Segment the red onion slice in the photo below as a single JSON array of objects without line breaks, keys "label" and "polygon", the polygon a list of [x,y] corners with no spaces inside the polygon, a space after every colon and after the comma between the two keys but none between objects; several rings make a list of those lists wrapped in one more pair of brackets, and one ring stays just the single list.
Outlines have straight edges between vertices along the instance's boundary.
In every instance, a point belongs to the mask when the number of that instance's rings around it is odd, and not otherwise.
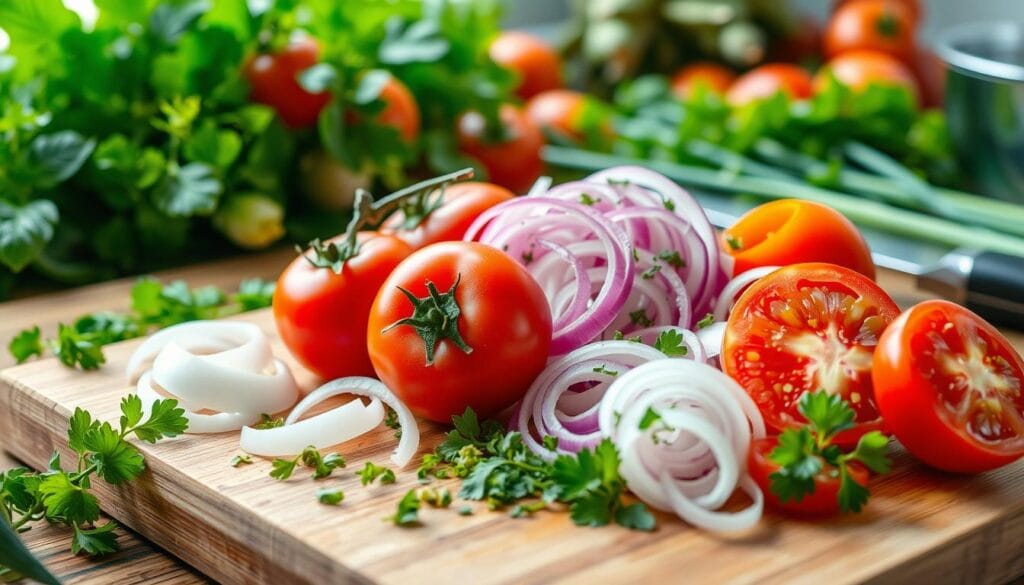
[{"label": "red onion slice", "polygon": [[730,312],[738,299],[748,287],[761,278],[777,270],[779,266],[765,266],[748,270],[730,280],[722,290],[715,304],[713,315],[716,322],[722,322],[727,321]]}]

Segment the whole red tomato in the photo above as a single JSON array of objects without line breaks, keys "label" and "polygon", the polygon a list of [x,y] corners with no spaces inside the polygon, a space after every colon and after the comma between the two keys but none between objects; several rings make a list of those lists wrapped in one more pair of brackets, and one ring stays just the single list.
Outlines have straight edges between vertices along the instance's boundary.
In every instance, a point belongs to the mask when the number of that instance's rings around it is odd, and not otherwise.
[{"label": "whole red tomato", "polygon": [[366,333],[370,357],[377,375],[417,415],[444,424],[470,407],[481,417],[491,417],[520,399],[546,364],[553,326],[547,301],[539,285],[520,264],[499,250],[474,242],[443,242],[421,249],[402,262],[386,280],[372,306]]},{"label": "whole red tomato", "polygon": [[[779,445],[777,436],[753,441],[748,456],[747,467],[752,479],[758,484],[765,496],[766,503],[773,508],[798,516],[824,516],[839,513],[839,497],[840,481],[837,468],[822,460],[822,469],[814,478],[815,490],[798,501],[790,500],[782,501],[771,488],[771,475],[779,471],[782,467],[770,458],[771,452]],[[869,473],[865,468],[854,462],[847,465],[853,480],[862,486],[867,487],[869,480]]]},{"label": "whole red tomato", "polygon": [[243,72],[250,85],[250,100],[272,107],[288,127],[293,128],[307,127],[315,123],[321,111],[329,101],[331,96],[329,92],[311,93],[302,88],[296,76],[319,62],[319,46],[315,40],[307,37],[294,41],[278,52],[270,54],[259,54],[246,61],[243,67]]},{"label": "whole red tomato", "polygon": [[462,240],[469,225],[484,211],[515,196],[512,192],[505,188],[494,184],[482,182],[462,182],[446,187],[443,198],[435,209],[424,209],[422,204],[411,210],[401,209],[386,220],[380,231],[397,237],[408,243],[415,250],[437,242]]},{"label": "whole red tomato", "polygon": [[[910,14],[913,22],[916,26],[920,24],[924,15],[924,13],[921,0],[888,0],[892,2],[902,4]],[[833,13],[843,5],[858,1],[860,0],[835,0],[833,8]]]},{"label": "whole red tomato", "polygon": [[871,50],[851,50],[842,53],[829,61],[815,77],[815,89],[819,91],[827,86],[830,76],[834,76],[839,82],[858,93],[873,84],[902,87],[908,90],[915,103],[919,100],[919,92],[914,74],[906,65],[888,54]]},{"label": "whole red tomato", "polygon": [[330,267],[314,266],[309,259],[317,258],[313,251],[307,251],[292,262],[279,277],[273,299],[273,312],[277,329],[283,342],[302,365],[324,379],[356,375],[374,375],[366,344],[366,328],[371,305],[381,285],[396,266],[412,252],[409,245],[395,237],[362,231],[358,236],[360,247],[358,254],[344,262],[338,274]]},{"label": "whole red tomato", "polygon": [[715,63],[705,62],[696,62],[679,69],[672,77],[670,84],[673,95],[680,99],[684,100],[688,98],[697,86],[703,86],[708,90],[719,95],[724,95],[736,78],[735,72],[726,67]]},{"label": "whole red tomato", "polygon": [[860,49],[873,50],[889,54],[906,63],[912,59],[916,45],[915,36],[915,22],[913,14],[905,3],[892,0],[858,0],[845,3],[836,10],[829,22],[825,34],[825,54],[829,59],[846,51]]},{"label": "whole red tomato", "polygon": [[378,124],[391,126],[398,130],[403,139],[410,143],[415,142],[419,135],[421,120],[419,108],[415,99],[407,86],[395,77],[391,77],[389,81],[383,86],[379,98],[384,102],[385,106],[377,115],[375,119]]},{"label": "whole red tomato", "polygon": [[779,431],[789,427],[805,424],[806,420],[799,411],[799,401],[804,394],[822,389],[847,401],[855,413],[856,427],[839,434],[836,443],[843,445],[855,443],[865,432],[880,429],[881,421],[872,386],[872,358],[880,335],[899,314],[899,309],[889,296],[870,279],[850,269],[826,263],[803,263],[784,267],[756,281],[741,296],[728,319],[721,357],[723,370],[737,381],[757,404],[768,426]]},{"label": "whole red tomato", "polygon": [[948,301],[931,300],[920,303],[902,314],[881,336],[875,356],[873,375],[876,401],[887,427],[913,455],[930,466],[953,472],[981,472],[1005,465],[1024,457],[1024,361],[1000,332],[971,311]]},{"label": "whole red tomato", "polygon": [[543,134],[537,126],[521,109],[506,103],[500,110],[500,115],[504,136],[494,141],[488,140],[486,121],[483,115],[477,112],[468,112],[462,115],[457,122],[458,144],[462,152],[480,161],[490,181],[516,192],[523,192],[533,184],[543,171],[543,163],[540,152],[544,144]]},{"label": "whole red tomato", "polygon": [[806,99],[812,95],[812,88],[811,77],[805,70],[798,66],[786,63],[770,63],[758,67],[740,76],[732,85],[726,93],[726,100],[734,106],[741,106],[754,101],[771,97],[780,92],[792,99]]},{"label": "whole red tomato", "polygon": [[521,99],[526,100],[541,92],[563,87],[562,69],[563,63],[558,54],[542,40],[527,33],[516,31],[507,31],[500,34],[490,45],[489,54],[492,60],[501,66],[516,73],[520,79],[515,92]]},{"label": "whole red tomato", "polygon": [[875,279],[875,268],[867,243],[854,224],[836,210],[822,204],[804,200],[788,199],[765,203],[749,211],[723,232],[723,248],[734,260],[733,274],[738,275],[750,269],[765,266],[783,266],[804,262],[827,262],[853,269],[871,279]]}]

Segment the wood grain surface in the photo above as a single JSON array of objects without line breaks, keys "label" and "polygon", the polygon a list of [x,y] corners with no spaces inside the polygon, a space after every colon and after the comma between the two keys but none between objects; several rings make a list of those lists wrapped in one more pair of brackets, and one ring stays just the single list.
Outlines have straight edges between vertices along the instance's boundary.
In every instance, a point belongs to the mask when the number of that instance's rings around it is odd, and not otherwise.
[{"label": "wood grain surface", "polygon": [[[397,485],[362,487],[353,472],[367,460],[386,465],[394,442],[390,429],[385,428],[339,447],[350,466],[320,483],[303,474],[283,483],[268,478],[268,461],[236,469],[228,463],[237,450],[237,433],[185,437],[152,446],[140,445],[150,466],[142,480],[118,491],[96,482],[104,510],[213,578],[226,583],[437,583],[451,581],[474,583],[627,583],[639,578],[672,582],[790,583],[859,582],[1005,583],[1024,573],[1024,462],[980,476],[955,476],[927,470],[894,446],[895,472],[876,481],[872,503],[861,516],[824,522],[800,522],[768,515],[757,529],[741,536],[720,537],[694,530],[675,518],[659,514],[659,530],[648,535],[614,527],[591,529],[573,526],[564,513],[542,512],[530,519],[514,519],[473,502],[474,515],[461,516],[453,509],[422,511],[423,526],[406,530],[384,522],[405,490],[418,486],[412,468],[401,471]],[[18,366],[0,373],[0,425],[17,455],[33,465],[43,466],[54,447],[64,453],[67,416],[79,405],[107,419],[117,419],[118,399],[130,390],[123,378],[123,366],[138,340],[109,347],[107,368],[88,374],[70,371],[48,360]],[[885,273],[880,281],[904,306],[916,300],[908,279]],[[344,488],[346,501],[335,509],[316,503],[315,489],[328,486]],[[423,450],[431,449],[439,438],[441,429],[422,422]],[[247,316],[275,336],[268,311]],[[316,383],[311,376],[290,362],[307,390]],[[1012,335],[1018,349],[1024,348],[1024,337]],[[278,357],[291,359],[278,344]]]},{"label": "wood grain surface", "polygon": [[[207,578],[130,531],[118,529],[118,538],[122,551],[97,560],[71,554],[69,546],[70,534],[64,528],[38,523],[31,530],[21,536],[29,547],[64,583],[82,585],[159,583],[165,585],[192,585],[209,582]],[[8,340],[23,328],[38,324],[46,334],[53,334],[59,322],[69,322],[83,314],[100,310],[120,310],[128,308],[130,290],[136,279],[127,278],[94,285],[0,304],[0,341],[5,347]],[[184,279],[194,286],[210,284],[233,290],[242,279],[253,277],[273,278],[295,254],[289,250],[278,250],[194,266],[178,268],[155,274],[162,280]],[[0,470],[23,465],[5,452],[6,428],[0,423]],[[13,365],[13,359],[5,349],[0,349],[0,368]]]}]

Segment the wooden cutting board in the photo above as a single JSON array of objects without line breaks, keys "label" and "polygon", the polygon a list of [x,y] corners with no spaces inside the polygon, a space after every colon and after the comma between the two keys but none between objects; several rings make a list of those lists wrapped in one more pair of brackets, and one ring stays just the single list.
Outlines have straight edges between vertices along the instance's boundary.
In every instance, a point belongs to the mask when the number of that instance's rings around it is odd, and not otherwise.
[{"label": "wooden cutting board", "polygon": [[[397,485],[362,487],[353,472],[369,461],[386,465],[395,441],[389,428],[340,446],[349,468],[317,483],[303,476],[280,483],[268,477],[269,461],[233,469],[228,462],[238,451],[236,433],[208,436],[188,436],[155,445],[139,444],[150,468],[139,481],[117,490],[98,481],[94,485],[104,511],[215,579],[227,583],[466,583],[623,583],[649,579],[653,582],[761,583],[894,581],[1004,583],[1024,573],[1024,461],[980,476],[955,476],[928,470],[894,446],[895,471],[873,483],[874,496],[864,515],[822,522],[804,522],[768,515],[756,530],[740,536],[715,536],[690,528],[675,517],[659,514],[655,533],[637,533],[617,527],[583,528],[572,525],[566,514],[544,511],[529,519],[514,519],[473,502],[473,516],[458,515],[459,500],[448,510],[423,509],[420,528],[400,528],[384,521],[406,490],[418,486],[413,465],[399,473]],[[117,420],[119,398],[130,391],[122,372],[137,339],[108,348],[108,365],[99,372],[86,373],[65,369],[52,358],[0,371],[0,425],[7,448],[32,466],[43,467],[54,448],[66,454],[67,417],[78,405],[107,420]],[[341,486],[347,498],[335,509],[315,502],[316,488]],[[279,357],[291,359],[276,340],[269,311],[247,315],[274,339]],[[433,448],[444,429],[423,422],[421,452]],[[290,362],[305,390],[317,384],[310,374]],[[458,483],[434,482],[456,491]]]}]

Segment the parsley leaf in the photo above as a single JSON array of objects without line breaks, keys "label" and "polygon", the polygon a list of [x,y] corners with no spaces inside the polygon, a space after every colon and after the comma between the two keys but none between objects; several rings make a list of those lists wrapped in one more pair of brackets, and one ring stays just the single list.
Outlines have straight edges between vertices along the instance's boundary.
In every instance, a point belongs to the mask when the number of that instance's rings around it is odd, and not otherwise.
[{"label": "parsley leaf", "polygon": [[231,460],[231,466],[236,468],[244,465],[248,465],[253,463],[251,456],[246,454],[239,455],[235,455]]},{"label": "parsley leaf", "polygon": [[96,467],[97,474],[109,483],[116,485],[133,479],[144,471],[144,458],[135,447],[123,440],[120,434],[112,428],[108,422],[92,428],[85,434],[83,443],[86,449],[91,452],[89,458]]},{"label": "parsley leaf", "polygon": [[396,512],[390,519],[397,525],[402,526],[409,526],[419,524],[418,513],[421,506],[421,501],[415,490],[409,490],[402,499],[398,502]]},{"label": "parsley leaf", "polygon": [[291,477],[298,463],[298,459],[292,460],[278,458],[272,461],[272,469],[269,475],[273,478],[279,480],[285,480]]},{"label": "parsley leaf", "polygon": [[84,529],[78,526],[74,527],[71,550],[75,554],[83,552],[93,556],[99,556],[115,552],[117,548],[117,535],[113,532],[117,527],[116,523],[109,521],[103,525],[90,529]]},{"label": "parsley leaf", "polygon": [[337,506],[344,500],[344,491],[340,488],[322,488],[317,490],[316,495],[319,502],[326,505]]},{"label": "parsley leaf", "polygon": [[83,487],[72,482],[70,477],[64,473],[57,473],[45,477],[39,485],[39,492],[48,517],[65,521],[74,525],[79,525],[95,522],[99,517],[99,507],[96,498]]},{"label": "parsley leaf", "polygon": [[698,321],[696,325],[698,329],[702,329],[708,327],[714,323],[715,319],[712,313],[707,313],[702,319]]},{"label": "parsley leaf", "polygon": [[868,489],[854,479],[849,466],[851,462],[857,462],[877,473],[886,473],[892,467],[886,453],[888,438],[878,430],[864,434],[853,451],[844,454],[841,447],[831,442],[837,434],[854,426],[855,413],[841,397],[822,391],[803,394],[798,405],[800,412],[809,422],[805,427],[785,429],[779,436],[777,445],[769,455],[769,459],[780,467],[770,475],[770,490],[783,502],[791,501],[798,502],[815,492],[821,474],[839,478],[838,505],[841,512],[860,512],[869,497]]},{"label": "parsley leaf", "polygon": [[654,348],[660,351],[669,357],[686,356],[689,348],[685,345],[682,333],[675,329],[667,329],[659,334],[654,344]]},{"label": "parsley leaf", "polygon": [[644,504],[638,502],[627,506],[622,506],[617,509],[615,515],[615,522],[624,527],[635,530],[644,531],[652,531],[656,526],[656,521],[653,515]]},{"label": "parsley leaf", "polygon": [[263,430],[281,427],[284,426],[284,418],[274,418],[270,415],[263,412],[260,416],[260,421],[252,426],[254,428]]},{"label": "parsley leaf", "polygon": [[84,370],[95,370],[105,363],[105,358],[101,346],[77,331],[73,327],[63,324],[58,325],[58,338],[54,346],[54,353],[65,366],[72,367],[79,366]]},{"label": "parsley leaf", "polygon": [[123,398],[120,406],[122,413],[120,420],[120,427],[123,431],[138,424],[142,419],[144,415],[142,401],[138,396],[133,394]]},{"label": "parsley leaf", "polygon": [[25,329],[12,338],[8,346],[9,353],[16,359],[18,364],[23,363],[33,356],[41,356],[44,350],[41,338],[40,327],[36,326],[29,329]]},{"label": "parsley leaf", "polygon": [[452,497],[450,491],[446,488],[421,488],[418,493],[420,500],[427,503],[433,507],[438,508],[448,508],[452,501]]},{"label": "parsley leaf", "polygon": [[184,414],[184,409],[177,406],[179,401],[172,399],[161,399],[153,402],[148,419],[141,424],[130,429],[126,429],[126,432],[134,432],[139,439],[153,444],[160,439],[175,437],[183,433],[188,428],[188,421]]},{"label": "parsley leaf", "polygon": [[390,484],[395,483],[396,477],[393,471],[388,468],[376,465],[368,461],[363,468],[356,474],[360,476],[361,484],[365,486],[373,483],[379,476],[381,484]]}]

